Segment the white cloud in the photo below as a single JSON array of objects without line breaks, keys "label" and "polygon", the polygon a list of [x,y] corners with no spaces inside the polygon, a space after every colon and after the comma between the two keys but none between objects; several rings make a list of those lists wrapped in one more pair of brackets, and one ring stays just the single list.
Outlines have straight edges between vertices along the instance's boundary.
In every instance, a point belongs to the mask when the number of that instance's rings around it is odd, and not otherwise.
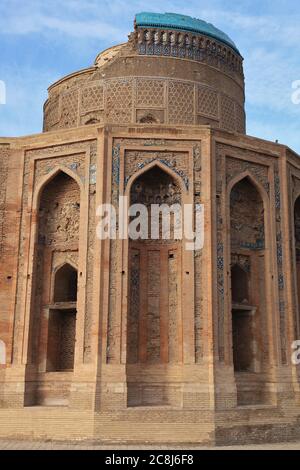
[{"label": "white cloud", "polygon": [[254,48],[247,56],[245,63],[246,87],[247,101],[252,105],[267,107],[271,110],[280,111],[284,110],[291,113],[295,113],[295,107],[292,103],[291,99],[292,89],[292,82],[300,78],[300,64],[296,61],[294,57],[287,57],[279,51],[270,52],[264,48]]},{"label": "white cloud", "polygon": [[66,20],[55,17],[34,14],[36,15],[24,16],[14,16],[7,22],[0,19],[1,34],[18,35],[23,35],[32,33],[49,34],[50,32],[64,34],[75,37],[103,39],[111,38],[112,41],[121,39],[126,33],[122,29],[100,21],[86,21]]},{"label": "white cloud", "polygon": [[263,41],[276,47],[287,47],[293,45],[299,47],[300,37],[300,30],[299,26],[300,18],[300,13],[297,15],[278,15],[274,16],[270,15],[249,15],[240,13],[235,11],[227,10],[201,10],[201,17],[214,23],[225,30],[229,28],[236,32],[237,36],[241,38],[246,44],[250,40],[252,44],[258,41]]},{"label": "white cloud", "polygon": [[17,66],[3,67],[1,71],[5,79],[7,95],[6,104],[0,107],[0,136],[10,136],[23,135],[41,132],[43,123],[43,104],[47,97],[47,86],[53,82],[55,78],[51,72],[44,71],[35,72],[29,67],[24,67],[21,69]]},{"label": "white cloud", "polygon": [[291,120],[285,121],[283,118],[282,122],[277,122],[273,121],[269,123],[267,119],[262,119],[258,114],[256,117],[252,117],[247,126],[247,134],[256,137],[274,142],[278,140],[281,144],[289,146],[293,150],[300,154],[299,131],[299,120]]}]

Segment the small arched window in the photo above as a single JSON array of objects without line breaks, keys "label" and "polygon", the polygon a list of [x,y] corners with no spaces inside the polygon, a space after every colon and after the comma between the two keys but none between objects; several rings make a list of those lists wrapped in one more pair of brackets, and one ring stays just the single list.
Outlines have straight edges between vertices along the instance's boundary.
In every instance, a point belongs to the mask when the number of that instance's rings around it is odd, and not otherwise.
[{"label": "small arched window", "polygon": [[68,263],[59,268],[55,275],[54,288],[54,303],[67,302],[76,302],[77,298],[77,283],[78,281],[77,270]]},{"label": "small arched window", "polygon": [[153,116],[153,114],[149,113],[140,118],[139,122],[141,123],[148,124],[157,124],[159,122],[158,119]]}]

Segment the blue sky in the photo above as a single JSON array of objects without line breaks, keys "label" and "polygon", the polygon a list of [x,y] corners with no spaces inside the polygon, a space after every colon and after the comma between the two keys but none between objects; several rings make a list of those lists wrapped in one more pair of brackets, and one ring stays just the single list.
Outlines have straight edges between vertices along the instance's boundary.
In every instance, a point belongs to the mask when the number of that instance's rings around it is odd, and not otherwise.
[{"label": "blue sky", "polygon": [[293,82],[300,79],[300,9],[297,0],[239,0],[213,0],[207,1],[191,0],[187,3],[175,0],[145,2],[138,0],[0,0],[0,79],[6,83],[7,93],[7,105],[0,105],[0,136],[17,136],[41,132],[42,126],[42,106],[47,97],[47,87],[56,80],[73,71],[90,66],[98,52],[116,43],[125,41],[129,32],[133,29],[134,14],[141,11],[174,12],[187,14],[209,21],[227,33],[236,43],[245,59],[247,123],[247,134],[287,144],[300,153],[300,105],[293,104],[291,99]]}]

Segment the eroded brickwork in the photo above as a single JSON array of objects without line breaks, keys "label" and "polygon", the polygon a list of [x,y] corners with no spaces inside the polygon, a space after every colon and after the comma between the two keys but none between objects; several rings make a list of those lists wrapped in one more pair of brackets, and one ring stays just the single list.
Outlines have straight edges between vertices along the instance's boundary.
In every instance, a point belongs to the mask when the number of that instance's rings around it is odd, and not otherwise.
[{"label": "eroded brickwork", "polygon": [[3,245],[4,225],[5,221],[4,220],[5,205],[6,197],[6,191],[8,171],[9,145],[0,145],[0,256],[3,249]]},{"label": "eroded brickwork", "polygon": [[212,87],[199,86],[196,82],[155,77],[149,78],[134,78],[125,76],[119,79],[98,80],[88,83],[82,88],[76,88],[64,91],[51,97],[45,109],[45,130],[52,130],[58,128],[66,128],[105,122],[124,124],[139,122],[144,123],[162,123],[191,125],[207,123],[233,131],[245,133],[245,118],[243,107],[236,100]]},{"label": "eroded brickwork", "polygon": [[[224,315],[225,305],[225,282],[224,263],[226,252],[226,241],[224,236],[224,232],[227,221],[227,214],[225,214],[227,201],[226,186],[224,186],[224,181],[228,184],[240,175],[247,173],[260,183],[266,192],[269,192],[269,188],[268,165],[270,164],[266,158],[253,152],[245,151],[237,151],[237,149],[219,145],[217,152],[217,166],[218,170],[217,191],[217,218],[218,228],[217,235],[218,239],[217,244],[217,258],[218,294],[219,316],[218,320],[219,326],[219,355],[221,360],[225,359],[224,343],[225,319]],[[242,222],[238,216],[236,223],[236,230],[239,232],[243,226]],[[259,232],[259,223],[255,225]],[[242,154],[246,159],[239,158]]]},{"label": "eroded brickwork", "polygon": [[[129,310],[129,322],[133,328],[133,332],[128,328],[128,346],[130,350],[139,348],[139,356],[136,362],[156,363],[173,362],[177,355],[174,345],[178,345],[178,319],[179,315],[178,308],[179,303],[177,286],[180,279],[180,264],[176,264],[176,259],[180,257],[180,243],[174,240],[174,215],[170,215],[170,240],[162,240],[163,228],[161,219],[157,221],[157,229],[160,240],[151,240],[151,204],[166,204],[167,207],[171,207],[175,204],[181,205],[181,193],[180,189],[174,180],[160,169],[154,167],[142,175],[134,182],[131,191],[131,204],[144,204],[149,210],[149,240],[137,242],[131,241],[129,249],[133,251],[131,255],[133,272],[133,293],[129,296],[135,299],[138,281],[139,302],[140,309],[137,315],[136,306],[133,302]],[[132,314],[139,326],[140,336],[137,336],[137,326],[134,321],[130,319]],[[165,285],[173,288],[165,292]],[[131,343],[137,340],[137,346]],[[135,259],[139,260],[139,265]]]},{"label": "eroded brickwork", "polygon": [[230,198],[231,218],[231,248],[232,252],[239,251],[240,249],[261,250],[265,249],[264,218],[264,209],[262,201],[254,186],[246,179],[239,184],[235,185],[231,192]]},{"label": "eroded brickwork", "polygon": [[[53,85],[49,90],[49,96],[44,109],[44,131],[106,122],[124,124],[135,123],[187,125],[209,124],[216,127],[220,127],[245,134],[244,92],[244,80],[242,66],[242,58],[235,52],[226,47],[222,49],[217,44],[199,37],[181,38],[183,43],[175,46],[176,41],[180,39],[180,33],[174,32],[166,35],[165,39],[159,37],[159,32],[145,31],[146,43],[142,44],[145,38],[141,32],[136,32],[127,43],[113,47],[96,57],[95,67],[71,75]],[[171,39],[171,46],[165,45]],[[154,45],[149,45],[154,39]]]},{"label": "eroded brickwork", "polygon": [[[44,134],[0,141],[0,401],[1,437],[61,439],[103,439],[116,442],[227,443],[233,441],[289,439],[299,433],[299,372],[291,358],[291,344],[300,334],[299,214],[300,176],[299,156],[282,145],[245,136],[244,87],[242,59],[234,45],[190,32],[137,28],[127,42],[99,54],[93,67],[73,74],[52,85],[44,109]],[[119,196],[126,196],[131,203],[178,205],[189,204],[203,204],[204,246],[190,252],[184,240],[174,237],[174,220],[171,216],[171,239],[120,240]],[[98,208],[101,203],[113,203],[117,219],[117,239],[102,240],[97,238]]]},{"label": "eroded brickwork", "polygon": [[194,124],[194,113],[195,115],[194,106],[195,101],[194,92],[194,86],[190,84],[171,82],[169,85],[169,122],[172,124]]}]

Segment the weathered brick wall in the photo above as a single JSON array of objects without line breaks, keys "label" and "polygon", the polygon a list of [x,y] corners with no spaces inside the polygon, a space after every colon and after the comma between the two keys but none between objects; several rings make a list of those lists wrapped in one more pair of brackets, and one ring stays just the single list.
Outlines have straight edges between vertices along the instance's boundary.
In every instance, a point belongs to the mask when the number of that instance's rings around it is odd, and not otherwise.
[{"label": "weathered brick wall", "polygon": [[[263,345],[267,365],[271,355],[275,360],[268,373],[233,379],[232,365],[228,360],[229,329],[227,303],[230,292],[226,279],[226,271],[232,262],[248,268],[253,246],[263,231],[258,228],[262,225],[261,207],[251,187],[234,198],[233,220],[237,238],[234,244],[235,248],[246,238],[248,254],[235,252],[230,260],[226,254],[230,246],[226,231],[230,198],[226,191],[231,181],[247,171],[263,189],[273,236],[269,251],[273,261],[274,293],[283,300],[288,284],[285,280],[283,291],[276,287],[286,262],[285,253],[281,246],[280,228],[283,224],[283,190],[280,205],[278,178],[282,183],[281,167],[275,154],[275,144],[222,132],[217,135],[222,141],[213,155],[213,137],[207,128],[195,133],[190,129],[156,129],[138,126],[134,128],[114,128],[101,150],[97,153],[96,136],[102,135],[102,129],[89,127],[39,136],[19,143],[26,147],[21,211],[16,201],[20,191],[10,183],[5,201],[14,201],[7,225],[5,250],[11,250],[1,266],[1,282],[5,283],[10,267],[7,260],[17,258],[19,238],[12,235],[18,224],[10,222],[22,215],[19,261],[18,290],[15,329],[15,363],[0,373],[0,381],[5,380],[5,391],[0,385],[0,400],[5,407],[19,408],[0,411],[2,435],[13,437],[18,435],[41,438],[95,438],[136,442],[214,442],[216,429],[218,439],[223,441],[252,439],[255,433],[261,439],[282,439],[298,432],[297,419],[299,412],[293,389],[296,378],[279,353],[284,346],[284,330],[290,310],[280,311],[276,305],[271,317],[276,320],[271,328],[264,323],[257,328],[265,337]],[[74,372],[44,373],[31,365],[26,368],[26,393],[31,392],[34,400],[25,404],[44,406],[24,407],[24,367],[18,362],[27,346],[18,339],[26,338],[24,326],[24,294],[29,285],[27,267],[29,231],[30,204],[33,190],[60,165],[66,166],[88,190],[89,209],[85,211],[87,232],[86,255],[86,279],[83,275],[86,292],[79,329],[78,344],[82,346]],[[126,188],[130,178],[154,160],[159,162],[174,173],[186,188],[192,189],[194,202],[212,201],[211,210],[206,215],[207,241],[212,237],[211,246],[195,252],[189,270],[194,266],[195,282],[188,285],[185,307],[188,303],[194,289],[195,304],[189,333],[176,341],[178,300],[175,293],[180,284],[177,276],[181,255],[176,246],[168,247],[163,264],[160,249],[150,244],[148,256],[149,270],[139,270],[141,249],[133,245],[130,283],[137,283],[137,289],[132,289],[129,299],[132,314],[128,324],[132,340],[128,342],[127,365],[120,336],[126,334],[126,319],[120,312],[120,279],[123,275],[118,241],[111,241],[110,261],[107,255],[109,242],[99,243],[95,238],[95,207],[102,191],[106,198],[117,203],[121,187]],[[59,251],[57,245],[49,268],[58,268],[68,259],[74,267],[81,263],[77,252],[69,249],[74,239],[67,241],[63,238],[68,231],[68,210],[65,217],[51,218],[43,226],[41,237],[44,243],[56,240],[55,227],[65,224],[58,238],[61,247],[66,242],[69,248]],[[152,359],[149,364],[138,364],[138,320],[141,308],[140,296],[142,279],[146,272],[150,286],[142,292],[151,308],[147,323],[150,335],[145,347]],[[236,407],[236,384],[255,399],[251,407]],[[196,356],[183,363],[178,360],[178,350],[191,342]],[[23,159],[21,151],[18,157],[10,156],[11,167],[7,179],[16,180],[18,158]],[[162,325],[156,297],[164,298],[167,321]],[[276,351],[271,350],[267,331],[276,331]],[[202,285],[212,289],[213,305],[209,305]],[[59,203],[61,186],[46,203]],[[263,257],[250,261],[263,274]],[[262,293],[264,279],[261,273],[255,290]],[[104,264],[95,267],[95,254],[101,254]],[[99,173],[96,186],[97,165],[103,165],[103,182]],[[168,348],[167,362],[159,362],[167,344]],[[210,269],[206,262],[210,249],[214,265]],[[213,344],[221,359],[211,356]],[[106,339],[108,343],[107,357],[98,352],[105,349]],[[163,275],[166,279],[164,292],[160,289]],[[265,240],[270,232],[270,226],[265,225]],[[50,281],[44,279],[51,298]],[[87,134],[90,140],[77,141]],[[73,191],[71,186],[67,193],[72,199]],[[296,177],[292,191],[297,192]],[[247,397],[240,405],[251,402]],[[191,333],[194,328],[195,343]],[[124,293],[127,286],[121,284]],[[241,202],[240,210],[235,204]],[[218,243],[214,241],[215,230]],[[90,157],[90,168],[86,165]]]},{"label": "weathered brick wall", "polygon": [[[244,81],[242,59],[236,52],[226,46],[212,42],[210,38],[202,39],[190,37],[191,44],[178,47],[154,44],[150,45],[154,33],[150,33],[150,39],[143,43],[143,40],[133,40],[104,52],[97,57],[95,66],[66,77],[50,87],[49,96],[44,108],[44,131],[65,128],[69,128],[98,123],[130,124],[141,123],[155,124],[194,125],[208,124],[245,134],[244,89]],[[179,32],[172,32],[175,39]]]},{"label": "weathered brick wall", "polygon": [[230,203],[231,211],[231,249],[233,253],[241,249],[259,250],[263,250],[265,245],[264,224],[264,211],[263,202],[255,187],[246,179],[241,182],[234,187],[231,192],[231,199]]},{"label": "weathered brick wall", "polygon": [[8,169],[9,149],[9,145],[5,145],[1,144],[0,147],[0,257],[3,250],[4,240],[5,207],[6,197],[7,183]]},{"label": "weathered brick wall", "polygon": [[[4,261],[6,257],[4,252],[5,232],[4,233],[6,220],[5,216],[7,183],[9,151],[9,145],[0,145],[0,263],[1,267],[4,266]],[[0,339],[3,343],[6,352],[9,338],[8,337],[9,320],[7,308],[5,301],[7,297],[8,289],[7,282],[4,276],[5,274],[1,268],[0,289]],[[5,362],[6,360],[6,353],[5,355]]]},{"label": "weathered brick wall", "polygon": [[[52,263],[59,255],[64,259],[64,263],[70,262],[72,258],[77,257],[79,237],[80,197],[80,191],[77,182],[64,173],[59,173],[48,184],[44,189],[41,198],[39,207],[38,234],[38,242],[36,246],[35,275],[37,274],[35,286],[35,307],[32,314],[33,342],[32,356],[39,366],[41,361],[40,355],[47,356],[47,351],[41,351],[41,342],[47,349],[50,336],[44,337],[41,331],[41,319],[44,315],[43,310],[47,305],[55,303],[54,294],[55,272],[58,267]],[[52,366],[60,368],[68,360],[62,357],[58,357]],[[56,334],[62,334],[66,336],[68,328],[64,328],[62,323]],[[69,331],[70,335],[68,341],[75,342],[75,331]],[[57,321],[64,323],[65,319],[59,319],[59,312],[56,312]],[[63,317],[69,313],[60,312]],[[74,343],[73,345],[73,359],[74,363]],[[61,351],[66,352],[67,348]]]},{"label": "weathered brick wall", "polygon": [[17,276],[17,264],[19,233],[20,201],[19,190],[20,192],[19,184],[21,179],[22,157],[22,153],[11,149],[11,144],[0,144],[0,264],[1,268],[0,283],[0,339],[4,341],[6,352],[6,362],[11,363],[12,335],[12,331],[14,319],[13,313],[13,309],[15,301],[15,284]]},{"label": "weathered brick wall", "polygon": [[108,122],[122,124],[138,123],[188,125],[204,124],[206,123],[233,131],[245,133],[245,116],[243,107],[239,100],[220,92],[217,88],[191,81],[154,77],[140,78],[125,77],[112,79],[88,81],[83,86],[73,85],[68,89],[50,97],[45,109],[45,119],[44,130],[48,131],[60,128],[71,128],[83,125]]},{"label": "weathered brick wall", "polygon": [[293,313],[294,322],[293,335],[294,339],[298,339],[300,334],[300,317],[299,313],[300,299],[300,225],[300,206],[299,202],[300,186],[300,175],[299,158],[296,154],[289,150],[287,150],[288,164],[287,172],[288,176],[288,185],[289,189],[288,196],[288,200],[290,211],[290,223],[289,230],[291,234],[290,252],[292,271],[291,278],[292,294],[294,306]]},{"label": "weathered brick wall", "polygon": [[[116,139],[114,143],[113,153],[112,186],[112,202],[117,206],[118,202],[120,178],[120,145],[126,146],[135,145],[138,143],[145,146],[145,151],[126,150],[124,162],[124,169],[125,187],[129,180],[129,178],[145,166],[155,160],[159,161],[170,168],[183,180],[184,184],[188,185],[189,161],[189,156],[188,152],[180,152],[176,151],[176,146],[184,147],[193,145],[195,143],[184,140],[180,141],[150,140],[152,139],[135,141],[134,139]],[[118,361],[118,352],[116,344],[116,340],[120,335],[119,325],[117,324],[116,299],[117,256],[116,241],[112,240],[110,253],[110,295],[108,321],[108,340],[107,359],[108,363],[113,363]],[[174,147],[174,151],[159,152],[151,150],[151,147],[157,145],[167,145],[171,148]],[[200,162],[198,162],[197,170],[199,173]],[[197,184],[199,189],[199,179],[197,176]],[[195,159],[200,159],[197,152]]]},{"label": "weathered brick wall", "polygon": [[[133,336],[128,329],[128,349],[134,351],[138,348],[140,357],[134,362],[132,357],[128,357],[129,363],[136,362],[160,363],[178,361],[178,354],[176,350],[178,343],[178,285],[180,273],[176,258],[180,258],[180,243],[174,240],[174,216],[170,216],[170,240],[162,239],[162,223],[160,219],[158,231],[161,240],[151,240],[151,204],[164,204],[170,208],[173,204],[181,204],[181,191],[176,182],[166,173],[159,169],[153,168],[140,176],[134,183],[131,189],[131,204],[143,204],[148,210],[148,228],[149,240],[135,242],[131,240],[129,249],[133,248],[131,260],[134,277],[130,273],[132,281],[130,288],[132,298],[141,297],[138,301],[139,313],[136,319],[136,305],[129,304],[128,322],[133,326]],[[139,334],[136,338],[136,326],[130,318],[132,313],[138,324]],[[137,266],[136,255],[138,250],[139,265]],[[165,286],[170,286],[166,293]],[[134,282],[136,275],[138,283]],[[137,341],[136,346],[131,343]]]},{"label": "weathered brick wall", "polygon": [[[97,144],[95,140],[78,142],[74,139],[73,143],[42,147],[25,151],[24,168],[24,175],[22,183],[22,208],[19,212],[21,221],[19,249],[14,252],[18,255],[17,288],[15,311],[13,353],[14,365],[21,361],[24,349],[19,348],[25,333],[24,326],[25,298],[26,284],[31,281],[31,275],[25,274],[30,267],[28,263],[28,245],[30,230],[30,217],[35,218],[35,211],[29,212],[30,205],[36,194],[38,185],[57,170],[62,167],[81,180],[86,188],[86,194],[83,199],[90,216],[86,213],[86,242],[82,242],[82,250],[90,260],[87,273],[83,268],[82,276],[89,278],[90,282],[86,289],[90,297],[82,296],[81,311],[86,321],[82,323],[82,329],[78,330],[78,343],[83,349],[85,362],[91,362],[95,356],[91,356],[93,315],[93,258],[95,234],[95,185]],[[53,281],[53,274],[58,267],[67,262],[76,267],[78,266],[79,218],[81,211],[81,193],[74,179],[70,178],[72,188],[66,191],[67,199],[65,203],[61,199],[63,191],[63,181],[52,181],[55,187],[53,193],[49,195],[46,206],[36,213],[42,217],[41,230],[37,237],[39,243],[33,277],[32,292],[36,292],[36,301],[32,305],[32,314],[29,327],[29,359],[38,369],[40,374],[47,369],[47,317],[49,309],[48,304],[52,301]],[[41,377],[26,384],[25,395],[27,404],[45,404],[48,400],[59,400],[59,389],[63,396],[70,388],[71,382],[70,378],[56,382],[55,378],[49,388],[48,399],[46,392],[37,393],[43,381]],[[20,387],[16,404],[21,397],[22,392]],[[6,402],[14,394],[8,393],[6,398]],[[81,289],[86,285],[81,282]]]}]

